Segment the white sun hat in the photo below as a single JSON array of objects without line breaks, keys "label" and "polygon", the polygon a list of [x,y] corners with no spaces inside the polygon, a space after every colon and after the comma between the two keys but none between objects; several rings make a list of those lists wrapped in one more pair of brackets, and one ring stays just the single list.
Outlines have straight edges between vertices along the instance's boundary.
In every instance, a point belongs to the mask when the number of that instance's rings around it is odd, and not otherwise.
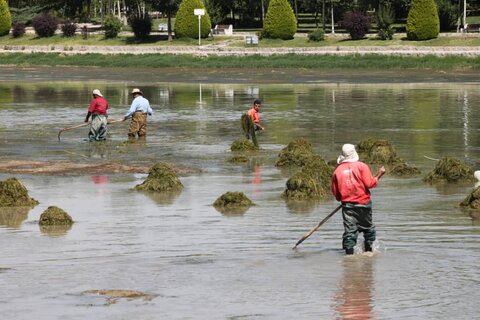
[{"label": "white sun hat", "polygon": [[351,144],[344,144],[342,147],[342,153],[337,159],[337,164],[339,164],[343,162],[355,162],[359,160],[359,158],[358,154],[355,149],[355,146]]},{"label": "white sun hat", "polygon": [[99,89],[94,89],[92,93],[93,95],[97,95],[98,96],[103,97],[103,96],[100,91]]},{"label": "white sun hat", "polygon": [[138,93],[139,94],[143,95],[143,94],[140,89],[136,88],[134,88],[131,93],[132,94]]}]

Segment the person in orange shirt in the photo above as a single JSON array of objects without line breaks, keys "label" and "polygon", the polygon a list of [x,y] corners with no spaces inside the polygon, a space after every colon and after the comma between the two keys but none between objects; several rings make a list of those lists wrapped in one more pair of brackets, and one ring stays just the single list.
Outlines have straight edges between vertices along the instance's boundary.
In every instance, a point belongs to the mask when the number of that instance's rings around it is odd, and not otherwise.
[{"label": "person in orange shirt", "polygon": [[258,100],[254,100],[253,105],[247,112],[247,116],[248,114],[252,119],[253,122],[255,126],[255,131],[264,130],[264,127],[261,125],[260,120],[260,113],[259,113],[261,105],[261,101],[257,99]]},{"label": "person in orange shirt", "polygon": [[337,201],[341,201],[342,205],[344,232],[342,245],[347,255],[353,254],[359,232],[364,233],[364,243],[365,251],[372,251],[372,245],[376,238],[376,233],[375,226],[372,219],[372,206],[370,193],[370,189],[376,187],[380,178],[385,173],[385,169],[382,165],[374,177],[367,164],[360,161],[354,145],[350,144],[344,144],[342,148],[342,153],[337,160],[338,164],[332,176],[331,190]]}]

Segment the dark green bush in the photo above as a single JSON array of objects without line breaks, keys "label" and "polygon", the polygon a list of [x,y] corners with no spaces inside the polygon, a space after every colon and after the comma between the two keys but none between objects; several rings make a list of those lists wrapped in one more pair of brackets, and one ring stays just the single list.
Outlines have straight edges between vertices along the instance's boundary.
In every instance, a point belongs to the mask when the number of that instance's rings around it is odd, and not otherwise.
[{"label": "dark green bush", "polygon": [[376,15],[376,19],[378,30],[378,37],[382,40],[392,40],[395,30],[392,26],[395,20],[395,15],[393,10],[391,6],[388,6],[381,4],[378,9]]},{"label": "dark green bush", "polygon": [[410,40],[426,40],[435,38],[438,36],[440,29],[440,24],[437,9],[434,0],[412,0],[412,4],[408,14],[406,28],[407,38]]},{"label": "dark green bush", "polygon": [[25,33],[25,24],[21,23],[14,23],[12,29],[12,35],[15,39],[16,38],[23,36]]},{"label": "dark green bush", "polygon": [[61,29],[64,37],[72,37],[75,35],[77,27],[77,24],[74,23],[68,20],[62,24]]},{"label": "dark green bush", "polygon": [[112,15],[106,17],[104,22],[104,26],[105,38],[113,38],[117,37],[119,33],[122,29],[122,22],[116,17]]},{"label": "dark green bush", "polygon": [[47,14],[43,14],[35,17],[32,22],[33,27],[38,37],[50,37],[54,35],[58,27],[58,21],[56,17]]},{"label": "dark green bush", "polygon": [[309,41],[323,41],[325,37],[325,34],[323,29],[319,28],[309,33],[308,36]]},{"label": "dark green bush", "polygon": [[0,0],[0,36],[7,35],[10,31],[11,26],[12,24],[12,20],[8,5],[6,1],[7,0]]},{"label": "dark green bush", "polygon": [[147,15],[145,16],[134,16],[130,17],[129,22],[130,25],[134,34],[135,38],[140,39],[146,38],[151,33],[152,29],[152,19]]},{"label": "dark green bush", "polygon": [[297,29],[297,25],[295,16],[292,8],[288,0],[270,0],[267,12],[264,23],[264,32],[263,37],[267,38],[280,39],[286,40],[293,39],[295,33]]},{"label": "dark green bush", "polygon": [[362,12],[358,11],[353,11],[351,12],[347,12],[344,17],[342,23],[343,26],[347,31],[349,33],[352,40],[356,40],[363,39],[369,30],[371,25],[369,17]]},{"label": "dark green bush", "polygon": [[439,20],[440,24],[440,31],[450,31],[455,29],[456,27],[457,20],[459,16],[458,11],[458,4],[452,4],[450,0],[437,0],[437,4]]},{"label": "dark green bush", "polygon": [[[199,34],[199,28],[198,17],[194,13],[194,9],[205,9],[203,2],[200,0],[183,0],[180,5],[176,15],[175,26],[174,31],[177,38],[185,37],[190,38],[198,38]],[[205,15],[201,17],[201,22],[200,33],[202,39],[208,37],[211,31],[211,20],[209,15],[207,11],[205,10]]]}]

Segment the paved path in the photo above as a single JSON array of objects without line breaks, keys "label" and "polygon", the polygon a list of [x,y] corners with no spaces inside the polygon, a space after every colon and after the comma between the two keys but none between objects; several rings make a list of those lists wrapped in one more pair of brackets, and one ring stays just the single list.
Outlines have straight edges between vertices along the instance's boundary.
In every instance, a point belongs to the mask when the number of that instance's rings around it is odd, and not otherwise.
[{"label": "paved path", "polygon": [[187,46],[104,46],[75,46],[53,45],[34,46],[6,45],[0,47],[0,53],[16,52],[29,53],[39,52],[50,53],[62,53],[66,55],[75,54],[97,53],[102,54],[188,54],[196,56],[207,56],[211,55],[220,56],[234,56],[257,55],[267,56],[279,54],[324,55],[378,54],[383,55],[416,56],[434,55],[437,56],[449,56],[456,55],[461,56],[480,57],[480,47],[436,47],[414,46],[369,46],[365,47],[355,46],[350,47],[344,46],[338,46],[314,48],[287,48],[289,47],[277,48],[243,47],[229,47],[225,45],[218,45]]}]

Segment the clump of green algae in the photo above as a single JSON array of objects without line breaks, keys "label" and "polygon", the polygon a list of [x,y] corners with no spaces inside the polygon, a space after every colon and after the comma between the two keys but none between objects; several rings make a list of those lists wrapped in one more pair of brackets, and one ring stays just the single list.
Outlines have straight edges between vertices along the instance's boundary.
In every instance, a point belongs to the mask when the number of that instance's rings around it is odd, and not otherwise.
[{"label": "clump of green algae", "polygon": [[225,214],[242,214],[246,212],[254,203],[242,192],[226,192],[214,201],[213,205],[217,210]]},{"label": "clump of green algae", "polygon": [[438,161],[434,169],[427,174],[423,179],[423,181],[431,184],[435,183],[470,182],[475,180],[474,175],[474,171],[472,167],[460,160],[456,158],[448,157],[444,157]]},{"label": "clump of green algae", "polygon": [[44,225],[48,226],[55,225],[69,225],[73,224],[73,220],[70,215],[69,215],[63,210],[55,206],[50,206],[41,214],[39,222],[40,225]]},{"label": "clump of green algae", "polygon": [[4,181],[0,181],[0,207],[28,207],[32,208],[37,205],[38,205],[38,201],[34,199],[29,197],[28,192],[26,188],[20,181],[15,178],[10,178]]},{"label": "clump of green algae", "polygon": [[159,162],[151,167],[149,171],[148,176],[144,182],[134,187],[135,190],[147,191],[152,192],[179,192],[183,190],[183,185],[179,179],[174,169],[168,164],[163,162]]}]

